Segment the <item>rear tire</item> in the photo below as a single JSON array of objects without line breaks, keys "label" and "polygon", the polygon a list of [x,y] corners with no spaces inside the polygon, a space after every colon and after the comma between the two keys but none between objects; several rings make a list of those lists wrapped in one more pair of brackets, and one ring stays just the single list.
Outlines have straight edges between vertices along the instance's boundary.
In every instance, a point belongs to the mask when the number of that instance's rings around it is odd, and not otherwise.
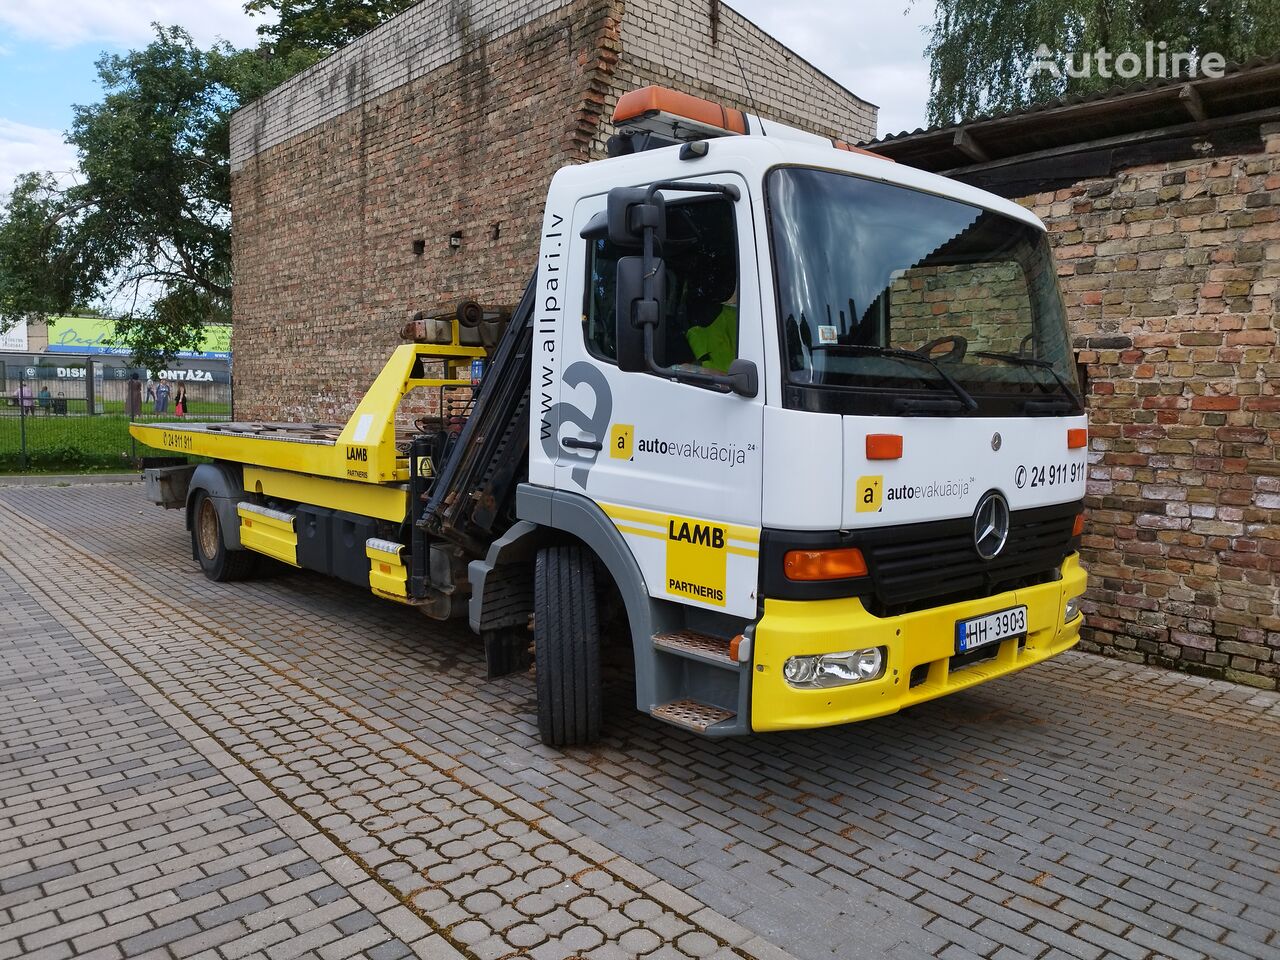
[{"label": "rear tire", "polygon": [[558,747],[588,744],[599,737],[601,725],[600,635],[598,621],[594,555],[582,545],[544,547],[537,552],[534,581],[536,677],[539,733],[544,744]]},{"label": "rear tire", "polygon": [[250,551],[227,549],[221,521],[214,501],[205,491],[198,491],[192,504],[190,525],[193,554],[207,578],[216,582],[227,582],[246,579],[252,576],[257,565],[257,555]]}]

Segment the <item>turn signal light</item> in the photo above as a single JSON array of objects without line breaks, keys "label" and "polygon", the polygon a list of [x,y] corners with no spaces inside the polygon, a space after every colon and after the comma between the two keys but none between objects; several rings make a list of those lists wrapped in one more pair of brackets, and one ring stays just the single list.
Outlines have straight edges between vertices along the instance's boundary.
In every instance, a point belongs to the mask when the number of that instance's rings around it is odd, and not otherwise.
[{"label": "turn signal light", "polygon": [[1086,447],[1088,436],[1087,428],[1070,428],[1067,432],[1067,444],[1069,449],[1076,449]]},{"label": "turn signal light", "polygon": [[1073,524],[1072,533],[1072,537],[1077,537],[1082,535],[1084,529],[1085,517],[1084,512],[1077,515]]},{"label": "turn signal light", "polygon": [[823,581],[865,576],[867,572],[866,562],[858,548],[839,548],[827,550],[792,550],[785,554],[783,563],[785,576],[792,581]]},{"label": "turn signal light", "polygon": [[867,434],[866,439],[866,457],[870,460],[889,460],[900,459],[903,454],[903,435],[885,434]]}]

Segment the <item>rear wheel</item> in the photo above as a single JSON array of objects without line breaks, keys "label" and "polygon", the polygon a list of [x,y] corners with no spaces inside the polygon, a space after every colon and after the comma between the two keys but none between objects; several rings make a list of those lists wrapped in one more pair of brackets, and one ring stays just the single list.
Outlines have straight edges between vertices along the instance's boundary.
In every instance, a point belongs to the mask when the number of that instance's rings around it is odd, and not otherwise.
[{"label": "rear wheel", "polygon": [[537,552],[535,567],[535,652],[539,733],[545,745],[566,746],[586,744],[598,738],[601,726],[600,636],[598,620],[595,561],[590,551],[579,545],[545,547]]},{"label": "rear wheel", "polygon": [[245,579],[253,574],[256,564],[256,555],[249,551],[227,549],[216,505],[207,493],[200,491],[196,495],[191,508],[191,534],[193,553],[207,578],[217,582],[225,582]]}]

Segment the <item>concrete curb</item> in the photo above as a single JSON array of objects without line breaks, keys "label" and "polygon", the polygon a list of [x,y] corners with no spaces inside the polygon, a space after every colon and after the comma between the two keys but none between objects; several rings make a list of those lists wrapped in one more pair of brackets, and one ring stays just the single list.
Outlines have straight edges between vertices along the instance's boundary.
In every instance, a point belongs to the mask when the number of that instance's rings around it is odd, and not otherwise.
[{"label": "concrete curb", "polygon": [[0,487],[33,486],[60,486],[117,483],[131,483],[142,482],[140,473],[114,474],[102,474],[50,475],[14,475],[0,476]]}]

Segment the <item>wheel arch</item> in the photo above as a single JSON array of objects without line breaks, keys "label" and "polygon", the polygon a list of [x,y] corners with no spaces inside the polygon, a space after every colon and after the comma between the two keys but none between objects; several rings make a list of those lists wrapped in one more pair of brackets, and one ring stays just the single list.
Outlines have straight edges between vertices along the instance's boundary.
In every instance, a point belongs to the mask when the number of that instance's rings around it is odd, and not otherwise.
[{"label": "wheel arch", "polygon": [[243,488],[242,471],[239,465],[219,461],[200,464],[193,475],[189,485],[185,511],[186,529],[191,532],[193,524],[193,508],[197,495],[203,491],[213,502],[217,510],[227,550],[242,550],[239,534],[239,519],[236,507],[246,494]]},{"label": "wheel arch", "polygon": [[631,635],[635,667],[637,706],[646,712],[653,704],[656,664],[652,638],[655,633],[677,627],[677,618],[652,599],[640,567],[624,538],[597,503],[585,496],[538,487],[525,483],[517,489],[517,514],[523,523],[539,529],[538,534],[523,529],[520,534],[531,538],[526,549],[531,558],[539,547],[570,537],[584,544],[600,562],[621,596]]}]

